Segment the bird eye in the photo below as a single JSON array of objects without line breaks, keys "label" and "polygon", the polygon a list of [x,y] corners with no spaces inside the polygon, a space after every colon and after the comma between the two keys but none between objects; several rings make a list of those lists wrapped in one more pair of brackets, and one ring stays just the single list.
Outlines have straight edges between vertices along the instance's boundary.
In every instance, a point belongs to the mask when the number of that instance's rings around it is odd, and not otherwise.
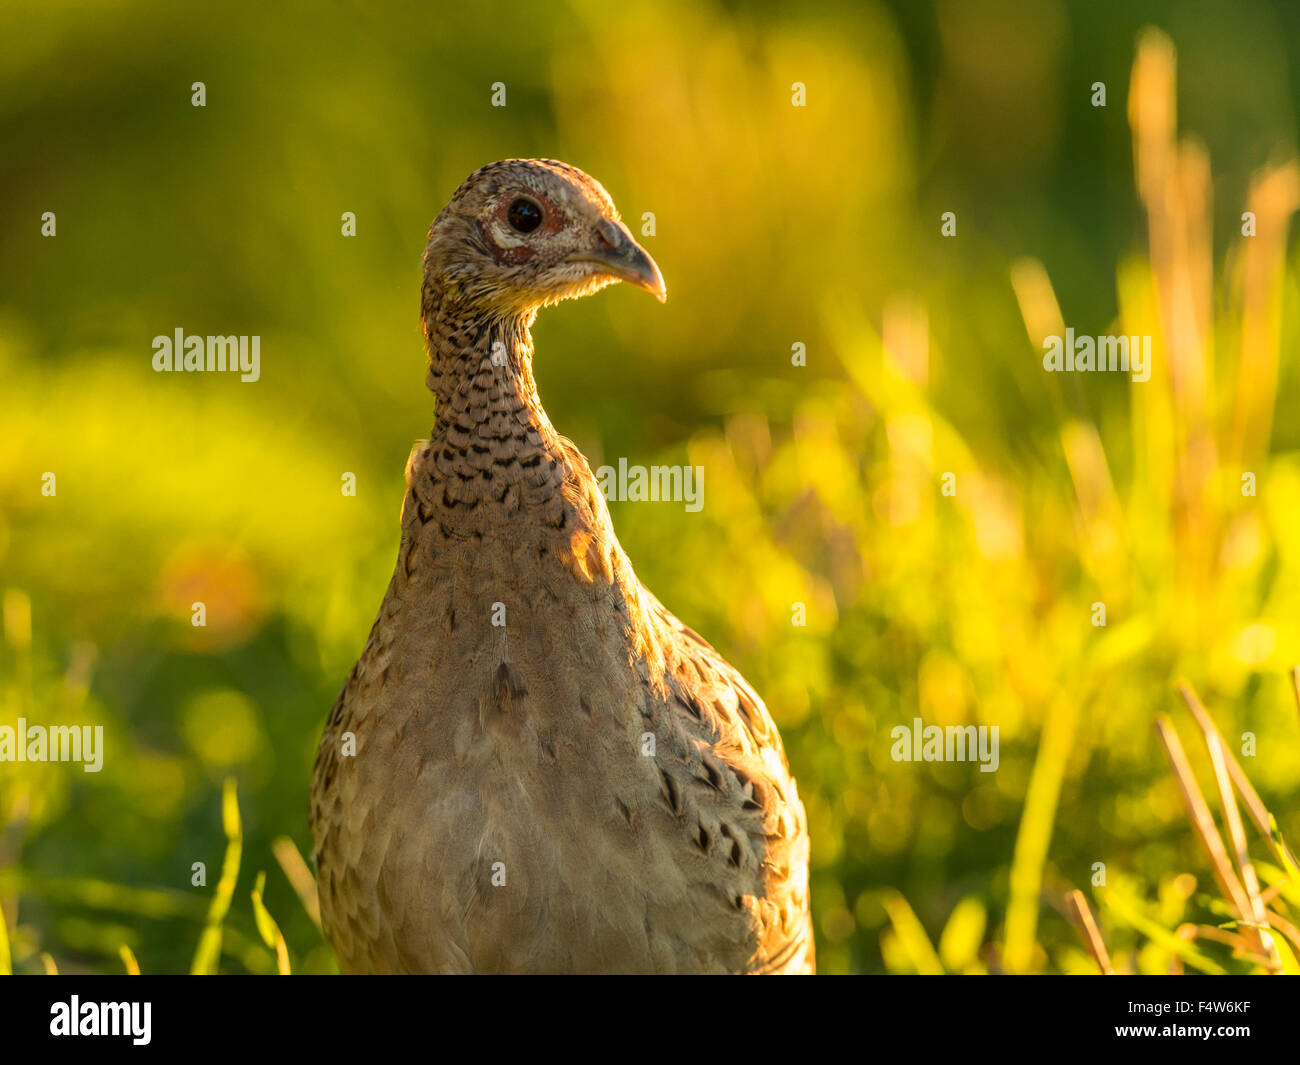
[{"label": "bird eye", "polygon": [[507,218],[512,228],[521,233],[530,233],[537,229],[542,220],[542,212],[540,207],[535,203],[527,199],[518,198],[510,206],[507,213]]}]

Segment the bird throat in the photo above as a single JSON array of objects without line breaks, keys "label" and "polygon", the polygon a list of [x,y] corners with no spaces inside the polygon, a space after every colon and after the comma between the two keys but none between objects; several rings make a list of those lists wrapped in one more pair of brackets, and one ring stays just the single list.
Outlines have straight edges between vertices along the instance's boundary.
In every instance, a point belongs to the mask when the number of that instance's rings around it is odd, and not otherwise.
[{"label": "bird throat", "polygon": [[559,504],[564,481],[576,472],[541,404],[532,372],[531,311],[507,317],[446,298],[430,300],[426,292],[424,327],[429,356],[428,384],[437,401],[435,426],[428,442],[412,456],[407,478],[422,514],[438,511],[444,531],[480,534],[524,510],[539,510],[539,519]]}]

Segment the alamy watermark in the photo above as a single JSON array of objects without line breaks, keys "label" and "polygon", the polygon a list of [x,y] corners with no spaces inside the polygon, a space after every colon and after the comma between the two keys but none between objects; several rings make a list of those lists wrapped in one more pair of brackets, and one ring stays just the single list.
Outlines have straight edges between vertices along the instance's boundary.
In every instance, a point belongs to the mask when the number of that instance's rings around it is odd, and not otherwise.
[{"label": "alamy watermark", "polygon": [[28,725],[25,718],[20,717],[16,726],[0,726],[0,762],[82,762],[85,773],[100,772],[103,761],[103,726],[54,726]]},{"label": "alamy watermark", "polygon": [[97,1036],[130,1037],[134,1045],[148,1045],[151,1040],[151,1003],[130,1001],[118,1002],[81,1001],[78,995],[73,994],[68,1002],[56,1001],[50,1007],[51,1017],[49,1031],[52,1036]]},{"label": "alamy watermark", "polygon": [[153,369],[158,372],[238,372],[242,381],[248,383],[256,382],[260,376],[260,336],[219,336],[185,335],[182,328],[177,327],[172,336],[159,335],[153,338]]},{"label": "alamy watermark", "polygon": [[1151,336],[1075,336],[1073,328],[1067,328],[1065,336],[1051,335],[1044,338],[1042,345],[1044,350],[1043,367],[1047,372],[1116,372],[1131,373],[1133,382],[1146,382],[1150,379],[1152,340]]},{"label": "alamy watermark", "polygon": [[607,501],[662,501],[683,502],[687,512],[699,512],[703,506],[703,467],[655,466],[629,466],[626,458],[619,458],[617,468],[607,465],[597,468],[596,475],[600,488]]},{"label": "alamy watermark", "polygon": [[890,730],[894,742],[890,756],[896,761],[937,762],[978,761],[982,772],[996,772],[999,765],[999,726],[950,726],[924,725],[921,718],[914,718],[911,727],[899,725]]}]

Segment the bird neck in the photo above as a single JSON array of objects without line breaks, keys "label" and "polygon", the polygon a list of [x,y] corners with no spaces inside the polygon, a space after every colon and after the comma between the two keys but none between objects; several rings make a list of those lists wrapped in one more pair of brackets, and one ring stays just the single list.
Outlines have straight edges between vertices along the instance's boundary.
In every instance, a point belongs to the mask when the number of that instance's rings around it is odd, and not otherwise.
[{"label": "bird neck", "polygon": [[504,315],[444,297],[425,309],[423,324],[429,356],[428,386],[437,399],[437,421],[433,438],[464,449],[475,436],[488,436],[495,440],[556,436],[541,404],[532,370],[533,345],[530,330],[535,311]]},{"label": "bird neck", "polygon": [[664,661],[653,597],[646,597],[615,535],[604,498],[585,458],[553,429],[541,405],[532,374],[531,312],[511,318],[467,308],[426,287],[424,325],[430,358],[428,384],[437,397],[437,423],[430,440],[413,451],[407,470],[408,494],[403,511],[405,562],[399,562],[396,579],[411,580],[413,562],[431,545],[433,558],[459,559],[442,548],[449,541],[473,542],[482,549],[503,548],[509,556],[557,559],[582,584],[604,584],[636,634],[636,653],[650,664],[652,684],[660,685]]},{"label": "bird neck", "polygon": [[436,425],[427,444],[413,454],[407,480],[423,515],[438,512],[443,529],[473,535],[496,527],[507,528],[510,518],[528,510],[544,517],[561,502],[564,480],[578,474],[541,405],[532,371],[531,311],[505,316],[426,289],[423,322],[429,356],[428,385],[437,398]]}]

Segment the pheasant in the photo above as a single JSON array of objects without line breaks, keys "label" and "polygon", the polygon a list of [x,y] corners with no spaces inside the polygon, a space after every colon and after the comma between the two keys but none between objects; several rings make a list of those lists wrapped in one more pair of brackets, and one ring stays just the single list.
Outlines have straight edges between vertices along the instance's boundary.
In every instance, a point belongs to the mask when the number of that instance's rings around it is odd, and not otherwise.
[{"label": "pheasant", "polygon": [[615,535],[604,497],[583,454],[551,426],[534,384],[530,327],[539,308],[625,281],[666,299],[660,268],[629,233],[606,190],[586,173],[558,161],[513,159],[487,165],[467,178],[431,226],[423,261],[422,316],[437,425],[408,459],[398,563],[367,643],[328,719],[315,765],[311,814],[323,926],[344,972],[810,973],[814,970],[806,817],[775,726],[754,690],[706,641],[678,620],[640,583]]}]

